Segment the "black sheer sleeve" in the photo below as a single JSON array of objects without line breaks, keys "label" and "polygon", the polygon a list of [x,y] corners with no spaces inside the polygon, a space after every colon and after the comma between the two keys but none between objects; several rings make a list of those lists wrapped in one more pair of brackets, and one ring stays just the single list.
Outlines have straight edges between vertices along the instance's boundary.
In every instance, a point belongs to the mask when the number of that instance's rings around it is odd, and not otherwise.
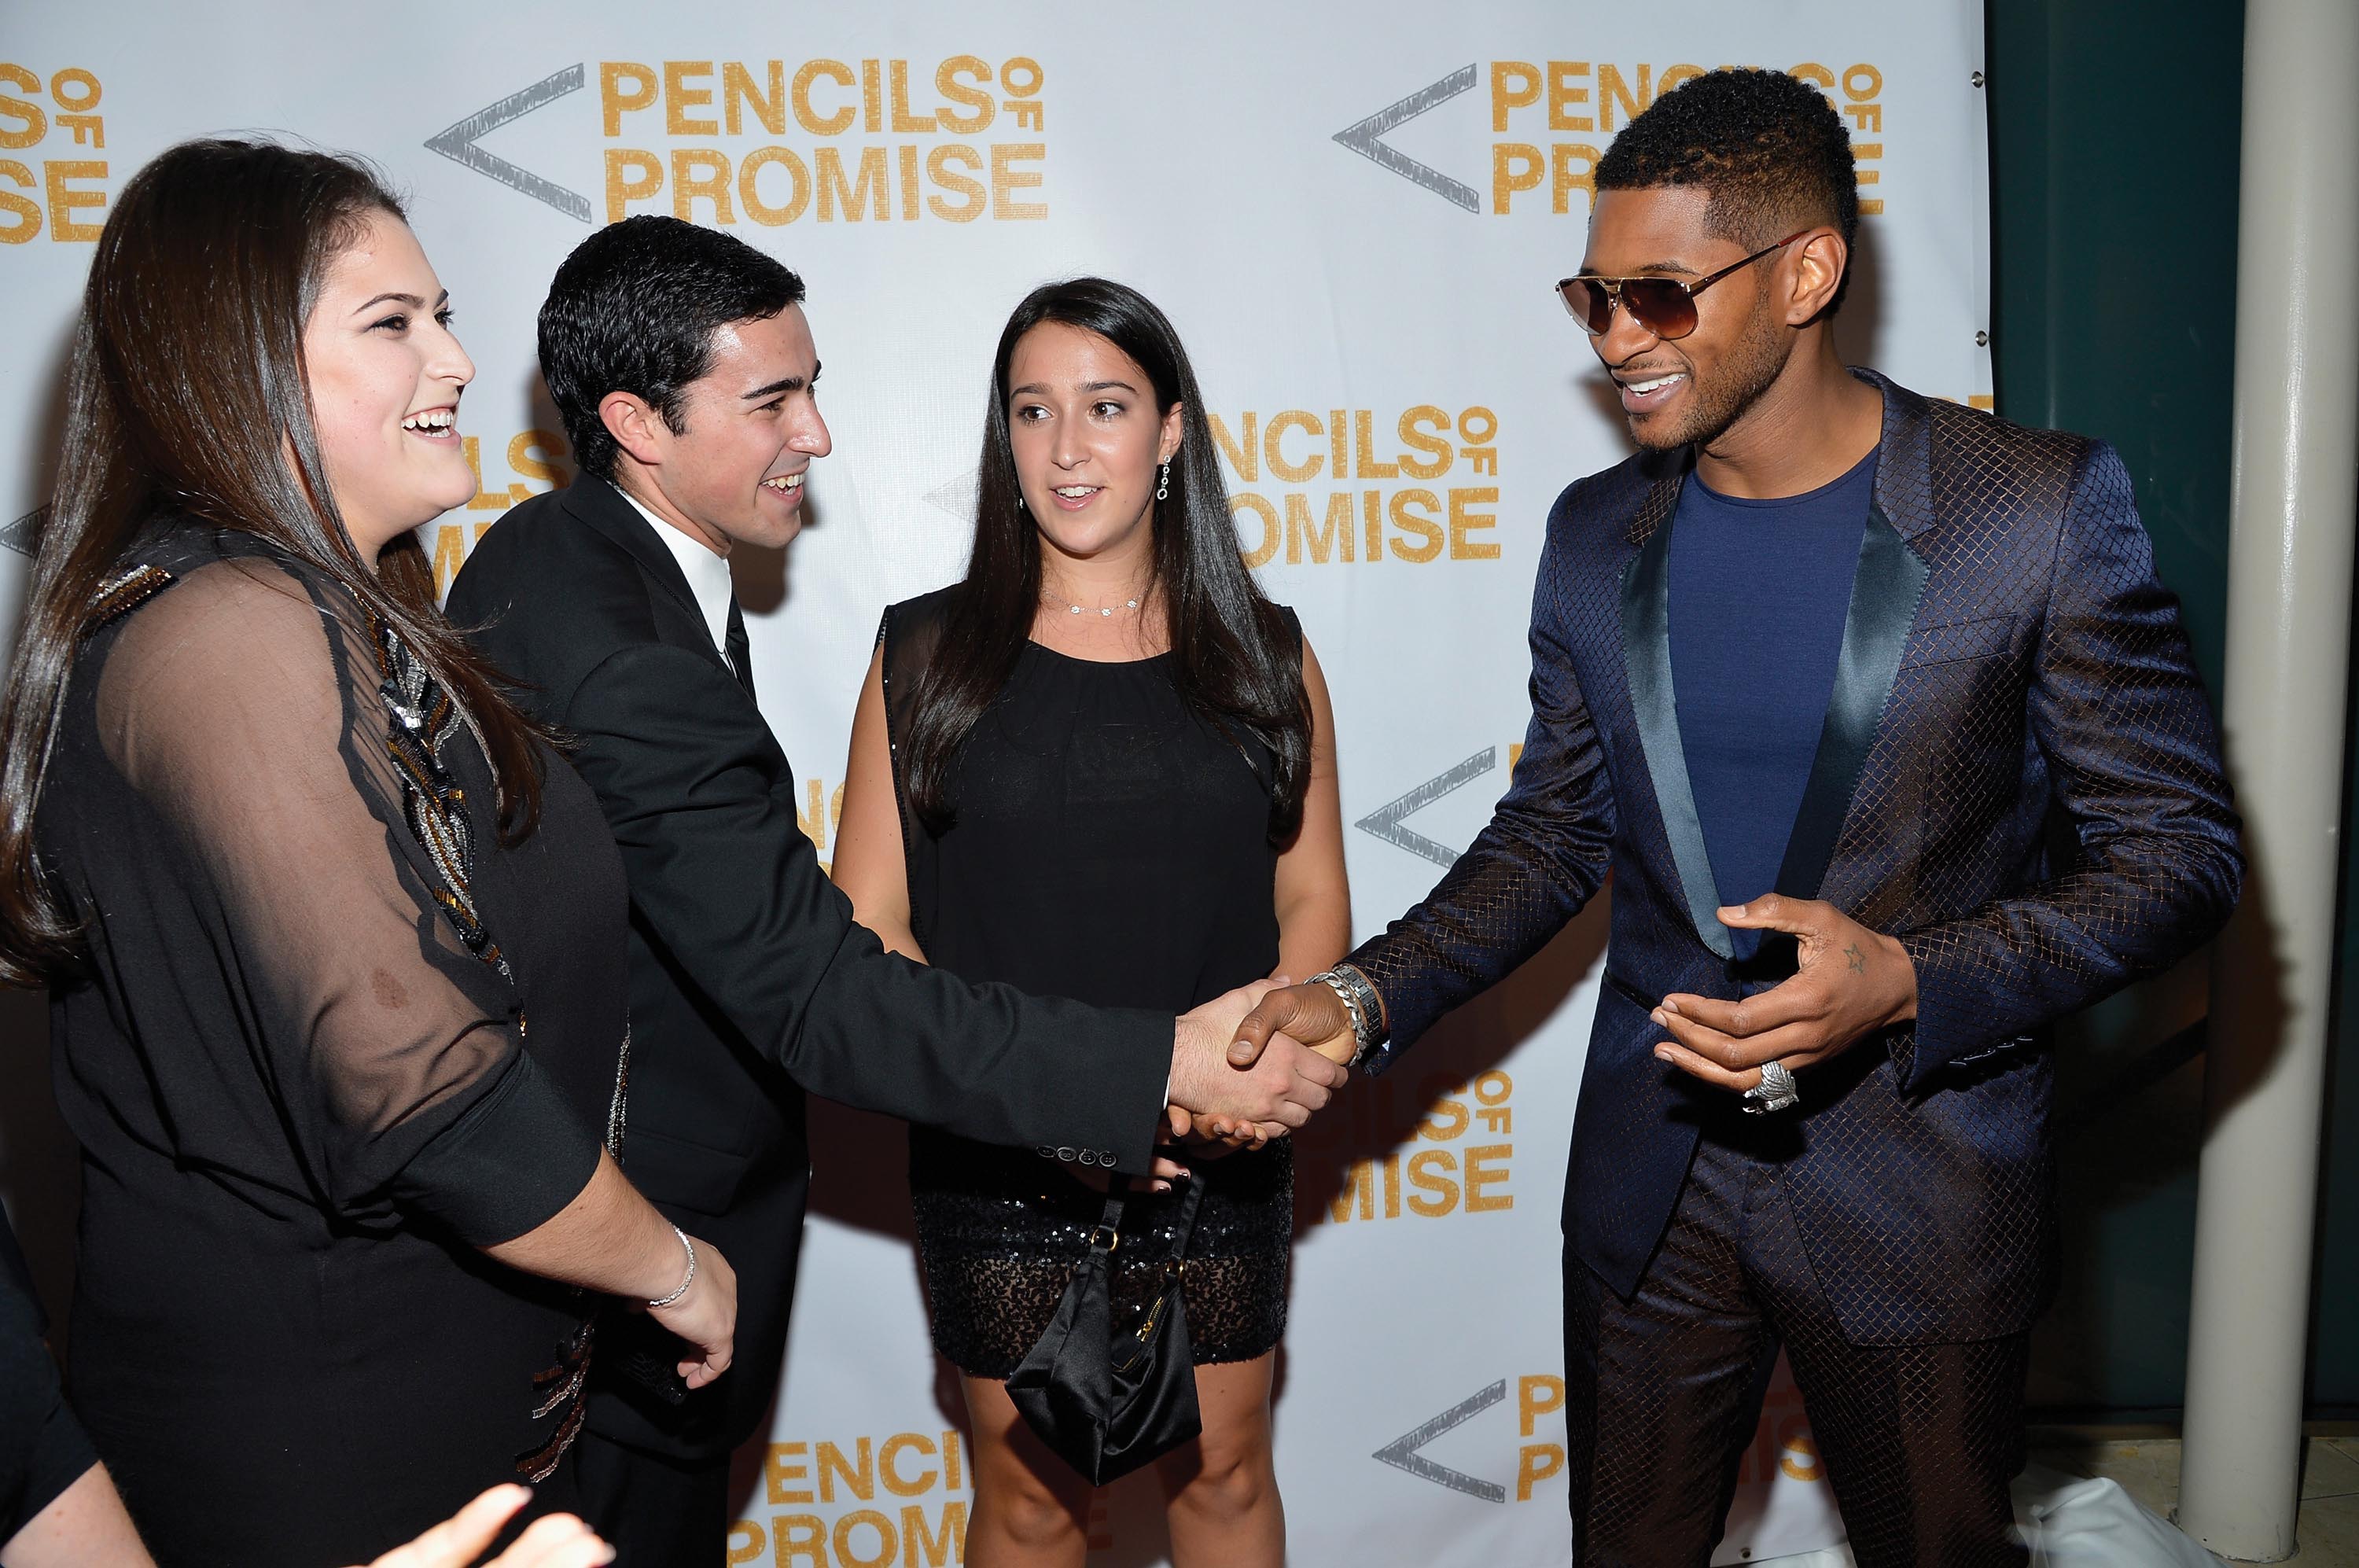
[{"label": "black sheer sleeve", "polygon": [[43,1341],[44,1321],[11,1230],[0,1216],[0,1548],[98,1462],[91,1442],[63,1399],[59,1375]]},{"label": "black sheer sleeve", "polygon": [[[263,1079],[278,1125],[254,1135],[286,1140],[316,1198],[341,1213],[391,1201],[438,1217],[476,1246],[511,1239],[557,1213],[591,1176],[598,1143],[517,1044],[515,991],[493,948],[462,935],[473,930],[463,822],[456,844],[409,819],[404,776],[388,744],[390,713],[362,614],[343,594],[270,561],[241,558],[202,563],[130,617],[114,638],[96,688],[97,734],[111,763],[167,824],[184,866],[162,885],[194,901],[193,924],[210,936],[252,1015],[234,1035],[208,1031],[190,1044],[224,1080]],[[449,746],[475,746],[462,727]]]}]

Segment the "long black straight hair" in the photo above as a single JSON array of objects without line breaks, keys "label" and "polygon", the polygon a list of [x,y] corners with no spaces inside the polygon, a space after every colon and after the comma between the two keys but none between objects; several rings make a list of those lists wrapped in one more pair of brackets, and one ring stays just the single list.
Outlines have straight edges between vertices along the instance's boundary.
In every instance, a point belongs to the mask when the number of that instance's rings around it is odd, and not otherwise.
[{"label": "long black straight hair", "polygon": [[998,341],[980,461],[974,541],[966,576],[947,606],[940,639],[910,694],[911,723],[905,747],[904,778],[911,810],[936,833],[952,822],[950,779],[958,751],[1014,672],[1041,601],[1042,572],[1038,528],[1022,508],[1008,418],[1010,365],[1017,344],[1034,328],[1051,321],[1096,334],[1127,355],[1146,372],[1159,415],[1180,407],[1182,436],[1171,463],[1167,497],[1154,504],[1151,573],[1145,603],[1164,605],[1178,690],[1192,710],[1234,742],[1251,735],[1271,754],[1269,837],[1282,844],[1300,823],[1310,758],[1311,721],[1303,682],[1301,640],[1288,617],[1265,597],[1244,564],[1206,412],[1186,352],[1167,316],[1135,289],[1087,276],[1038,288],[1016,307]]},{"label": "long black straight hair", "polygon": [[71,968],[80,956],[80,931],[42,870],[33,831],[56,728],[92,598],[145,523],[174,513],[254,535],[336,583],[405,641],[474,723],[498,781],[504,838],[528,834],[538,811],[540,779],[532,742],[539,731],[506,701],[495,672],[437,612],[431,568],[415,534],[402,533],[382,550],[373,572],[353,546],[329,485],[312,416],[302,333],[329,265],[377,212],[401,219],[401,205],[373,169],[354,159],[260,142],[199,140],[168,148],[127,180],[99,237],[71,352],[61,460],[53,502],[39,532],[25,615],[0,707],[0,982],[34,985]]}]

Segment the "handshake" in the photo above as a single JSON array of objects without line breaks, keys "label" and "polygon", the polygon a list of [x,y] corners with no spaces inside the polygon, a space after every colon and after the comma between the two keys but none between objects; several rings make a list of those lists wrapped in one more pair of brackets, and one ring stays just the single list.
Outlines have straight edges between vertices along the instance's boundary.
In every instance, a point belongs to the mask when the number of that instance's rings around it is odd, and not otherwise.
[{"label": "handshake", "polygon": [[1254,1148],[1305,1126],[1345,1081],[1356,1043],[1347,1014],[1323,985],[1289,985],[1283,975],[1230,991],[1178,1018],[1166,1130],[1167,1138]]}]

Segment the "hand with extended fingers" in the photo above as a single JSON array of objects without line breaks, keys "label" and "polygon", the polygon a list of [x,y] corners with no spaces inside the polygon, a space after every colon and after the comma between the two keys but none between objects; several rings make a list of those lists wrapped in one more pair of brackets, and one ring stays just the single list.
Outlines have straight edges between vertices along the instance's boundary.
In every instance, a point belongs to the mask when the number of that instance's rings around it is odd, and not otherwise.
[{"label": "hand with extended fingers", "polygon": [[1763,1064],[1775,1062],[1795,1072],[1826,1062],[1877,1030],[1915,1019],[1919,996],[1913,964],[1898,941],[1865,928],[1832,904],[1770,894],[1716,912],[1730,928],[1782,931],[1797,938],[1798,972],[1776,986],[1743,1000],[1726,1001],[1683,994],[1668,995],[1651,1016],[1672,1038],[1656,1046],[1655,1056],[1709,1083],[1740,1093],[1760,1085]]},{"label": "hand with extended fingers", "polygon": [[[532,1495],[527,1487],[511,1484],[494,1487],[416,1540],[376,1559],[368,1568],[469,1568]],[[614,1561],[614,1551],[572,1515],[551,1515],[534,1521],[507,1550],[484,1568],[592,1568]]]}]

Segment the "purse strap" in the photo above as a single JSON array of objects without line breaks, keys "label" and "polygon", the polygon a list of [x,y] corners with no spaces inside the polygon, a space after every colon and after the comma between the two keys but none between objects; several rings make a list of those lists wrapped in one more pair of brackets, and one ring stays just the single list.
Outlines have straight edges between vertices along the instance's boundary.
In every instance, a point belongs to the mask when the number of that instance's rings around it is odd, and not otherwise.
[{"label": "purse strap", "polygon": [[[1120,1225],[1124,1214],[1131,1178],[1116,1178],[1117,1184],[1110,1189],[1100,1220],[1091,1237],[1091,1249],[1110,1254],[1115,1250],[1121,1239]],[[1183,1262],[1203,1193],[1204,1183],[1201,1177],[1190,1177],[1182,1198],[1175,1231],[1171,1262]]]}]

